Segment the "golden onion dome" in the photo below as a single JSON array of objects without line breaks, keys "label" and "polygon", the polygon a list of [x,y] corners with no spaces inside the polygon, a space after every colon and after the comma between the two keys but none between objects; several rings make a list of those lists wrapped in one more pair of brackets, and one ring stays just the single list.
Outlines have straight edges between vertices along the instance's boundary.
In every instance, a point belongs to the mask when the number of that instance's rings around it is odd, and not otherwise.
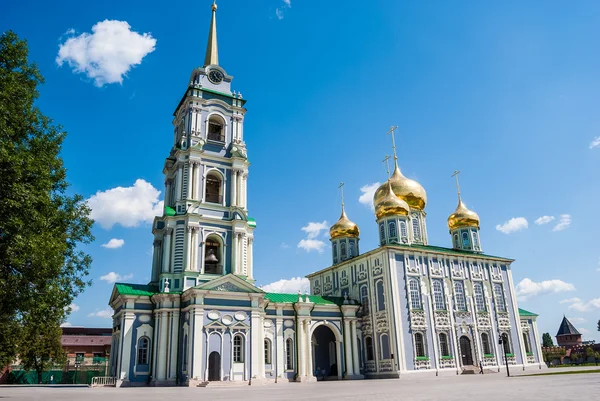
[{"label": "golden onion dome", "polygon": [[334,239],[342,237],[358,237],[360,232],[358,227],[356,224],[349,220],[345,213],[344,207],[342,204],[342,213],[338,221],[330,227],[330,238]]},{"label": "golden onion dome", "polygon": [[[424,189],[419,183],[404,176],[396,163],[392,177],[390,179],[391,186],[394,193],[397,197],[403,200],[412,208],[420,210],[424,210],[427,200],[426,192]],[[387,184],[384,184],[376,190],[374,197],[374,204],[379,204],[385,196]]]},{"label": "golden onion dome", "polygon": [[449,229],[452,230],[463,227],[474,227],[479,228],[480,224],[480,219],[478,214],[468,209],[459,196],[459,200],[458,205],[455,211],[449,216],[447,221]]},{"label": "golden onion dome", "polygon": [[382,198],[378,202],[375,202],[376,196],[374,196],[374,200],[375,212],[377,219],[393,215],[401,215],[405,216],[409,214],[410,210],[409,206],[406,201],[396,196],[392,189],[390,180],[388,180],[383,186]]}]

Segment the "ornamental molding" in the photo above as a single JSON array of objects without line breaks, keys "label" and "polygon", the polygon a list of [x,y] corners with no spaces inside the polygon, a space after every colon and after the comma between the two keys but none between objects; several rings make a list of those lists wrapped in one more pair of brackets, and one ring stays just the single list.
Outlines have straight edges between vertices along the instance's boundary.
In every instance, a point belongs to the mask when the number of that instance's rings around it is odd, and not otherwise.
[{"label": "ornamental molding", "polygon": [[363,281],[361,280],[366,280],[367,278],[367,273],[364,271],[362,271],[358,273],[358,280]]},{"label": "ornamental molding", "polygon": [[489,314],[485,313],[477,313],[477,326],[483,328],[490,328],[491,326],[491,322]]},{"label": "ornamental molding", "polygon": [[431,364],[429,359],[425,360],[421,360],[415,359],[414,361],[414,365],[416,370],[427,369],[431,369]]},{"label": "ornamental molding", "polygon": [[378,276],[382,274],[383,273],[383,269],[382,266],[378,266],[374,268],[373,273],[376,276]]},{"label": "ornamental molding", "polygon": [[244,289],[240,288],[229,282],[225,282],[215,287],[210,289],[211,290],[225,292],[249,292]]},{"label": "ornamental molding", "polygon": [[426,318],[425,313],[424,311],[411,311],[410,314],[410,320],[411,328],[413,331],[418,330],[426,330],[427,328],[427,322]]},{"label": "ornamental molding", "polygon": [[455,366],[455,362],[453,358],[440,358],[439,361],[439,367],[443,369],[446,368],[454,368]]},{"label": "ornamental molding", "polygon": [[526,322],[521,321],[521,328],[523,332],[528,333],[530,331],[530,327],[528,323]]},{"label": "ornamental molding", "polygon": [[498,325],[501,329],[505,329],[510,330],[511,327],[509,318],[507,313],[499,313],[498,316]]},{"label": "ornamental molding", "polygon": [[435,311],[435,324],[438,329],[448,329],[451,327],[450,314],[448,311],[438,310],[439,311]]}]

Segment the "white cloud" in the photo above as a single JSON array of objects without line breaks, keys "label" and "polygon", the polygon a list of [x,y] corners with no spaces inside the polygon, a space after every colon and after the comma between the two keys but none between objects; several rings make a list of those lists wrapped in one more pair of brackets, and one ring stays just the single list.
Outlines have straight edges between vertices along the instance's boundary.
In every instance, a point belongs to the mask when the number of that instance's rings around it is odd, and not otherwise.
[{"label": "white cloud", "polygon": [[124,245],[125,241],[123,239],[119,239],[113,238],[107,243],[100,246],[110,249],[113,249],[120,248]]},{"label": "white cloud", "polygon": [[321,231],[326,230],[329,228],[327,221],[326,220],[320,223],[318,222],[310,222],[305,226],[300,229],[305,232],[306,232],[308,240],[309,239],[313,239],[317,237],[321,232]]},{"label": "white cloud", "polygon": [[105,275],[100,277],[100,280],[104,280],[108,283],[114,283],[116,282],[125,280],[133,278],[133,274],[129,274],[122,276],[119,274],[115,272],[109,272],[109,273]]},{"label": "white cloud", "polygon": [[67,322],[63,323],[59,326],[62,327],[72,327],[72,324]]},{"label": "white cloud", "polygon": [[280,7],[276,8],[275,12],[278,19],[281,20],[284,18],[284,10],[287,9],[291,8],[291,0],[283,0],[284,5],[283,5]]},{"label": "white cloud", "polygon": [[125,227],[134,227],[139,226],[142,222],[151,223],[156,215],[162,215],[163,211],[163,201],[159,201],[159,196],[161,192],[155,188],[148,182],[142,179],[137,179],[132,187],[118,187],[104,191],[99,191],[86,201],[92,210],[91,217],[105,229],[111,229],[115,224],[119,224]]},{"label": "white cloud", "polygon": [[523,217],[515,217],[517,218],[512,218],[503,224],[498,226],[497,224],[496,229],[506,234],[509,234],[513,232],[522,230],[528,228],[528,221]]},{"label": "white cloud", "polygon": [[584,301],[579,298],[573,298],[569,299],[565,299],[559,303],[569,303],[568,308],[580,312],[587,312],[596,309],[600,309],[600,298],[595,298],[588,301]]},{"label": "white cloud", "polygon": [[569,227],[571,223],[572,220],[570,215],[566,214],[562,214],[561,216],[560,214],[559,222],[553,227],[552,231],[561,231]]},{"label": "white cloud", "polygon": [[285,249],[289,248],[289,245],[285,243],[281,243],[280,247],[281,249]]},{"label": "white cloud", "polygon": [[568,320],[572,322],[573,323],[582,323],[586,322],[586,319],[578,317],[568,317]]},{"label": "white cloud", "polygon": [[299,292],[304,293],[310,289],[310,283],[308,279],[303,277],[296,277],[289,279],[283,279],[266,285],[262,287],[262,290],[266,292],[285,293],[297,293]]},{"label": "white cloud", "polygon": [[525,300],[538,295],[550,293],[557,293],[570,291],[574,291],[575,289],[574,285],[557,279],[551,280],[547,280],[539,282],[535,282],[528,278],[524,278],[516,287],[516,294],[519,300]]},{"label": "white cloud", "polygon": [[113,314],[113,311],[110,309],[106,309],[104,310],[98,310],[94,312],[88,314],[88,317],[96,317],[107,318],[111,318]]},{"label": "white cloud", "polygon": [[554,216],[550,216],[544,215],[546,216],[542,216],[535,220],[535,224],[539,225],[543,225],[549,223],[554,220],[555,220],[555,218]]},{"label": "white cloud", "polygon": [[381,184],[378,182],[374,182],[376,183],[368,184],[360,188],[362,193],[359,199],[359,203],[369,207],[374,212],[374,207],[373,200],[374,194]]},{"label": "white cloud", "polygon": [[590,144],[589,147],[591,149],[598,147],[600,147],[600,136],[596,137],[595,137]]},{"label": "white cloud", "polygon": [[73,312],[76,312],[80,310],[80,308],[77,304],[73,303],[72,303],[67,307],[66,306],[65,310],[70,309],[72,313]]},{"label": "white cloud", "polygon": [[74,30],[70,29],[67,33],[70,37],[63,43],[59,45],[59,51],[55,62],[61,67],[65,62],[77,73],[83,73],[93,80],[96,86],[100,87],[106,84],[117,83],[122,83],[124,77],[133,66],[140,64],[145,56],[155,50],[156,40],[150,33],[140,34],[131,30],[131,26],[125,21],[105,20],[95,24],[92,28],[92,33],[83,33],[78,36],[73,36]]},{"label": "white cloud", "polygon": [[325,244],[324,242],[320,240],[310,239],[302,239],[297,245],[298,248],[302,248],[303,249],[307,252],[316,251],[320,253],[324,253]]}]

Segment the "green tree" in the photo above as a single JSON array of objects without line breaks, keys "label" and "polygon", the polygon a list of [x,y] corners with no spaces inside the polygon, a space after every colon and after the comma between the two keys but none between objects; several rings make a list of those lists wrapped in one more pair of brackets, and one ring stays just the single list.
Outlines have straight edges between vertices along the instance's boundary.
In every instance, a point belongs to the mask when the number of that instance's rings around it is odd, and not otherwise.
[{"label": "green tree", "polygon": [[552,338],[549,333],[543,333],[542,339],[543,341],[543,347],[553,347],[554,345]]},{"label": "green tree", "polygon": [[32,366],[33,359],[54,358],[57,353],[40,350],[41,354],[35,355],[33,350],[45,341],[51,345],[60,341],[60,323],[66,319],[72,301],[89,283],[86,279],[92,259],[78,247],[94,240],[90,230],[94,221],[89,218],[90,211],[82,196],[67,194],[66,172],[60,153],[66,133],[34,105],[38,95],[37,86],[43,83],[43,78],[35,64],[28,61],[28,49],[26,41],[19,39],[14,32],[8,31],[0,35],[0,337],[0,366],[13,362],[19,353],[25,366]]}]

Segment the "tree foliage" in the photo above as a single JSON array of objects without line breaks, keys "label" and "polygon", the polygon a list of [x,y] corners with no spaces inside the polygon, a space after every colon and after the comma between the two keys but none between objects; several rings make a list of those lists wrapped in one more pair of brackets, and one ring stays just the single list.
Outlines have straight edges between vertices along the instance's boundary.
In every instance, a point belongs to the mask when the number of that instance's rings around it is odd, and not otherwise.
[{"label": "tree foliage", "polygon": [[68,194],[65,168],[60,153],[66,133],[34,105],[38,95],[37,86],[43,83],[43,78],[36,65],[28,61],[28,44],[9,31],[0,35],[0,339],[0,366],[12,362],[18,353],[24,365],[33,366],[34,359],[56,356],[54,351],[43,351],[32,357],[33,344],[38,350],[45,341],[52,347],[60,340],[60,324],[69,312],[70,302],[90,284],[86,279],[91,261],[91,257],[77,247],[81,244],[90,243],[93,239],[91,232],[93,221],[89,217],[89,209],[81,196]]},{"label": "tree foliage", "polygon": [[543,341],[543,347],[553,347],[554,345],[552,338],[549,333],[543,333],[542,339]]}]

